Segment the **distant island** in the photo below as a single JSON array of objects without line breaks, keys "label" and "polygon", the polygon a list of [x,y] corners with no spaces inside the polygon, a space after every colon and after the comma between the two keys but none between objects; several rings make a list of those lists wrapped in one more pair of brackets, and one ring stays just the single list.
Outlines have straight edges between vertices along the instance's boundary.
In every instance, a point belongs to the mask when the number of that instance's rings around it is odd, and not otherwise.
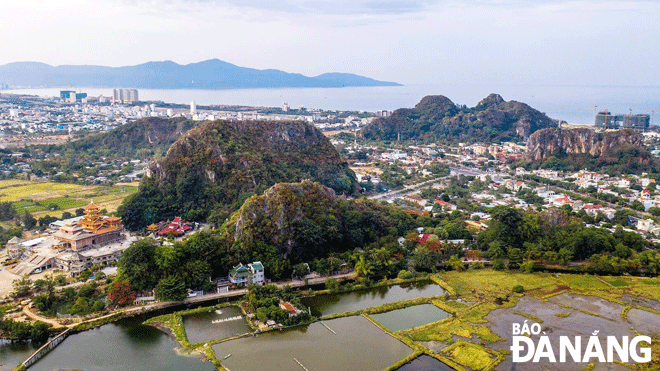
[{"label": "distant island", "polygon": [[196,63],[181,65],[171,61],[151,62],[133,66],[113,67],[86,65],[70,65],[54,66],[37,62],[17,62],[0,66],[0,83],[12,87],[123,87],[153,89],[222,89],[245,88],[316,87],[325,88],[379,86],[402,86],[398,83],[375,80],[367,77],[345,73],[327,73],[312,77],[272,69],[262,70],[237,66],[217,59],[213,59]]}]

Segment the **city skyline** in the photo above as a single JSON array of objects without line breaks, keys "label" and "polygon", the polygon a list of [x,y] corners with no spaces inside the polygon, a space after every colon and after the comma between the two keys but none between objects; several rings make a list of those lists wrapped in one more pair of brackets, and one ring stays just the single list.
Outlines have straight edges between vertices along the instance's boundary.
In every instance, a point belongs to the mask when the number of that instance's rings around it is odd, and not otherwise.
[{"label": "city skyline", "polygon": [[606,2],[561,0],[536,2],[483,0],[465,4],[447,1],[338,1],[292,0],[275,3],[265,1],[175,0],[116,0],[43,2],[29,0],[22,2],[5,2],[0,20],[5,26],[0,48],[11,51],[0,56],[0,64],[22,61],[34,61],[55,65],[86,64],[114,66],[135,65],[150,61],[171,60],[181,65],[216,58],[238,65],[259,69],[274,69],[311,76],[327,72],[346,72],[406,84],[429,83],[478,84],[658,86],[660,78],[652,62],[660,58],[658,43],[660,4],[648,1],[620,0]]}]

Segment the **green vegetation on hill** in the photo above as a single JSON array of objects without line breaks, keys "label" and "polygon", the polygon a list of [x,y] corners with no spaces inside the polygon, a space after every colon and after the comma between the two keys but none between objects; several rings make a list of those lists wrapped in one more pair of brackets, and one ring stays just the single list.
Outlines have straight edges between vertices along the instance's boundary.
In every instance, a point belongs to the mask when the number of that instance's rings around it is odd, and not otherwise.
[{"label": "green vegetation on hill", "polygon": [[[141,158],[164,155],[171,144],[175,142],[182,134],[196,126],[196,122],[183,118],[174,118],[170,119],[149,117],[125,124],[106,132],[88,135],[82,138],[59,145],[41,145],[36,147],[47,153],[56,153],[60,158],[73,160],[102,156],[109,157]],[[56,161],[54,158],[49,161]]]},{"label": "green vegetation on hill", "polygon": [[150,167],[150,176],[143,179],[137,194],[125,200],[119,211],[127,228],[134,230],[142,228],[146,225],[179,215],[188,220],[197,221],[208,220],[218,226],[251,195],[260,193],[276,183],[298,181],[309,179],[322,182],[338,193],[352,194],[357,186],[355,175],[323,134],[311,125],[303,122],[251,121],[216,121],[207,122],[185,134],[171,146],[165,158]]},{"label": "green vegetation on hill", "polygon": [[285,275],[294,264],[328,256],[332,253],[341,253],[376,242],[383,236],[401,236],[417,226],[415,220],[407,213],[395,206],[382,204],[366,199],[349,200],[336,196],[333,190],[318,183],[306,182],[290,184],[277,184],[261,195],[252,197],[235,213],[221,229],[224,241],[242,262],[260,260],[276,275]]},{"label": "green vegetation on hill", "polygon": [[487,142],[518,141],[527,137],[532,133],[540,129],[556,126],[554,122],[544,114],[523,103],[512,101],[506,102],[498,94],[491,94],[475,107],[458,106],[444,96],[425,96],[413,109],[397,109],[390,117],[378,119],[365,127],[362,131],[363,137],[368,140],[397,140],[400,134],[400,139],[427,142],[443,140],[450,143],[467,142]]}]

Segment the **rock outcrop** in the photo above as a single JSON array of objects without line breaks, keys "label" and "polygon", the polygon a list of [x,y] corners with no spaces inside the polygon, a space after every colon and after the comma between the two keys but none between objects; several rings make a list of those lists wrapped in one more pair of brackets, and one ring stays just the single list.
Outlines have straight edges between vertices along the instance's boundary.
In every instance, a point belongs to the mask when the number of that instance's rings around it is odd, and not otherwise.
[{"label": "rock outcrop", "polygon": [[145,225],[178,215],[192,221],[205,221],[211,213],[215,215],[213,222],[221,224],[229,213],[239,208],[245,199],[251,195],[260,193],[276,183],[298,181],[309,179],[322,183],[338,193],[351,194],[358,187],[355,175],[326,137],[312,125],[302,122],[268,121],[216,121],[205,123],[185,133],[170,147],[165,158],[152,164],[136,195],[126,200],[120,211],[127,227],[131,229],[139,229]]},{"label": "rock outcrop", "polygon": [[526,139],[530,134],[540,129],[556,126],[555,122],[543,113],[536,110],[524,103],[513,101],[505,101],[499,94],[490,94],[475,107],[471,108],[456,105],[448,98],[440,95],[424,97],[413,109],[398,109],[389,117],[375,120],[364,128],[361,133],[365,139],[374,140],[402,140],[466,142],[476,142],[480,141],[491,142]]},{"label": "rock outcrop", "polygon": [[548,157],[558,153],[565,154],[587,154],[596,157],[606,156],[625,146],[631,146],[644,147],[643,139],[641,135],[631,130],[621,130],[609,132],[597,132],[590,128],[562,129],[550,128],[538,131],[532,134],[528,139],[525,159],[532,161],[542,161]]}]

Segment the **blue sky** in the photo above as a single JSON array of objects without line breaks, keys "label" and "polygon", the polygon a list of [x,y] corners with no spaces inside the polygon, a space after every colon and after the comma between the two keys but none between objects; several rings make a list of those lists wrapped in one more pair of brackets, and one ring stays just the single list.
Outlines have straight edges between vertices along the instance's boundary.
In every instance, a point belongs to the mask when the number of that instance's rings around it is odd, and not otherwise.
[{"label": "blue sky", "polygon": [[538,1],[498,0],[454,1],[360,0],[319,1],[315,0],[62,0],[0,0],[0,64],[18,61],[38,61],[56,65],[66,64],[131,65],[153,60],[171,60],[183,64],[216,58],[242,66],[262,69],[273,68],[312,76],[326,72],[348,72],[406,84],[418,83],[541,85],[579,85],[660,86],[660,2],[628,0],[602,1],[542,0]]}]

